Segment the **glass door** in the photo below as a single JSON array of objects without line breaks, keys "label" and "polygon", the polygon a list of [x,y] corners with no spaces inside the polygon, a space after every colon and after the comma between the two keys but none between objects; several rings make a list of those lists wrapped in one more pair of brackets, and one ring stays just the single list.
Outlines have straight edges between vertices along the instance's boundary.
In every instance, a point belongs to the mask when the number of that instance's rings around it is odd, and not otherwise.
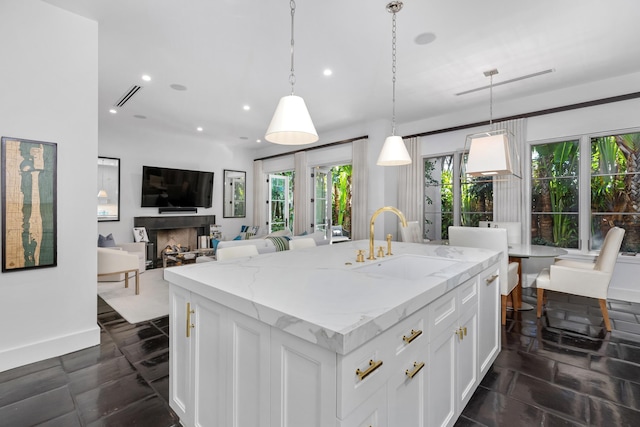
[{"label": "glass door", "polygon": [[290,228],[289,219],[289,197],[290,191],[289,186],[290,184],[288,176],[276,175],[269,175],[269,198],[268,202],[269,212],[269,233]]},{"label": "glass door", "polygon": [[313,201],[314,207],[314,231],[323,231],[328,238],[330,237],[329,231],[331,228],[331,209],[332,203],[330,198],[331,194],[329,186],[331,182],[331,169],[316,167],[313,180],[314,184],[314,197]]}]

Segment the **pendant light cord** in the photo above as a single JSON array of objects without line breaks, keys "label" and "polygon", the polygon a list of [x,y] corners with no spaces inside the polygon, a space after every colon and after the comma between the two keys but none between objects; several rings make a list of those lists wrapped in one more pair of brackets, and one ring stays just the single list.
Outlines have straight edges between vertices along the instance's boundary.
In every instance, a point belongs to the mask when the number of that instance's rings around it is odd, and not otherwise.
[{"label": "pendant light cord", "polygon": [[294,95],[294,87],[296,80],[294,72],[294,21],[296,5],[295,0],[290,0],[291,20],[291,40],[290,44],[291,58],[291,67],[290,72],[289,81],[291,85],[291,95]]},{"label": "pendant light cord", "polygon": [[490,117],[489,124],[491,128],[492,126],[492,117],[493,111],[492,113],[493,97],[493,72],[490,76]]},{"label": "pendant light cord", "polygon": [[396,62],[397,55],[396,54],[396,31],[397,27],[396,22],[396,12],[393,8],[392,15],[392,63],[392,100],[392,136],[395,136],[396,120],[396,110],[395,106],[396,94],[396,73],[397,69]]}]

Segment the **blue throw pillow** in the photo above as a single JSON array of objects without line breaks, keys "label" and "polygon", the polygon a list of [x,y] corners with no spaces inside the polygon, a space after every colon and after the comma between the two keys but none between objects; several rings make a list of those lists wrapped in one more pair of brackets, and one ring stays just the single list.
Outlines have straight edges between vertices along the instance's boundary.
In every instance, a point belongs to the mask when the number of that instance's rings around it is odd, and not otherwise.
[{"label": "blue throw pillow", "polygon": [[116,245],[115,241],[111,233],[107,236],[99,235],[98,240],[98,247],[115,247]]},{"label": "blue throw pillow", "polygon": [[242,235],[237,235],[239,236],[237,236],[232,240],[242,240]]},{"label": "blue throw pillow", "polygon": [[220,241],[220,240],[213,238],[215,239],[211,239],[211,248],[215,249],[213,250],[216,251],[217,249],[217,247]]}]

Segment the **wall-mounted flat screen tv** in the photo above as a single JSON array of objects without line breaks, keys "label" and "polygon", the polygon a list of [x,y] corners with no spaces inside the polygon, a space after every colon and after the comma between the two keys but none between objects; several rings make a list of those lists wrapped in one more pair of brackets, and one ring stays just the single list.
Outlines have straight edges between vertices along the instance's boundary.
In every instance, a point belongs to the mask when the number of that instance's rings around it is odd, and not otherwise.
[{"label": "wall-mounted flat screen tv", "polygon": [[142,207],[201,207],[208,208],[212,207],[213,185],[214,172],[210,172],[167,168],[163,167],[143,166],[142,177]]}]

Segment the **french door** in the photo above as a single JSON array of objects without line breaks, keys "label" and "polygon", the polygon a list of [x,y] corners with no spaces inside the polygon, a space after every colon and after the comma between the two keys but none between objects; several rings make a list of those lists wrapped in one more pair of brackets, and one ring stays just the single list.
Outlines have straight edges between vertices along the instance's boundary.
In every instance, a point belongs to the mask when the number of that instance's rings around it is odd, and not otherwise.
[{"label": "french door", "polygon": [[269,175],[269,198],[268,202],[269,216],[269,233],[290,228],[291,224],[289,224],[290,188],[289,176],[275,175]]},{"label": "french door", "polygon": [[329,230],[331,230],[331,215],[332,203],[330,187],[332,181],[331,168],[326,168],[316,167],[314,170],[314,180],[313,178],[314,188],[313,208],[314,214],[314,231],[321,231],[325,232],[326,236],[330,236]]}]

